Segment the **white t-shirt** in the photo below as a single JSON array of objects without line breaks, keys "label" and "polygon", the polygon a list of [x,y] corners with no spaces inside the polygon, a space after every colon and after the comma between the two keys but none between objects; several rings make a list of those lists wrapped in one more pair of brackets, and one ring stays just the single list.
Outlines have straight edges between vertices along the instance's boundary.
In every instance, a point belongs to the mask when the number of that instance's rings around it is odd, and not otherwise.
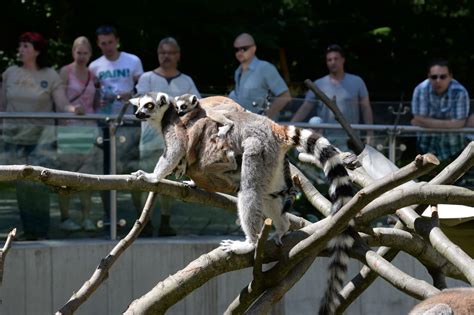
[{"label": "white t-shirt", "polygon": [[[192,79],[188,76],[182,73],[172,78],[166,78],[153,71],[150,71],[143,74],[140,78],[136,86],[137,93],[141,94],[149,92],[160,92],[165,93],[173,97],[188,93],[196,95],[200,99],[200,95]],[[153,168],[164,147],[162,137],[148,122],[142,122],[142,129],[140,141],[140,157],[141,167],[146,171],[153,171]]]},{"label": "white t-shirt", "polygon": [[[101,86],[101,96],[112,100],[114,95],[132,92],[135,84],[134,77],[140,76],[143,72],[143,67],[140,59],[135,55],[124,52],[120,52],[119,58],[114,61],[108,60],[104,55],[94,61],[89,65],[89,69],[92,71],[99,81]],[[119,111],[122,104],[116,101],[105,105],[100,111],[106,113],[116,113]]]}]

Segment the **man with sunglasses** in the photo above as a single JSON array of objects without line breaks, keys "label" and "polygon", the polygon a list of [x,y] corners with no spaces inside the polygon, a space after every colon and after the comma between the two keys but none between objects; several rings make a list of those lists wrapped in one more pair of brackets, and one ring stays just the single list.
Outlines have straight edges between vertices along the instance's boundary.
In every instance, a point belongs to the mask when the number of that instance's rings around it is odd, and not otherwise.
[{"label": "man with sunglasses", "polygon": [[275,66],[268,62],[261,60],[256,57],[256,51],[257,47],[253,38],[249,33],[243,33],[236,37],[234,43],[235,55],[240,64],[234,73],[235,88],[228,96],[233,99],[248,110],[252,112],[264,114],[271,118],[278,114],[286,105],[292,99],[287,85],[278,72]]},{"label": "man with sunglasses", "polygon": [[[428,128],[447,129],[463,128],[469,113],[470,101],[469,96],[467,91],[458,81],[453,78],[451,69],[447,60],[436,60],[431,62],[428,68],[428,77],[416,87],[414,91],[411,105],[413,117],[411,121],[412,125]],[[418,149],[421,153],[425,153],[429,152],[434,154],[441,160],[448,160],[458,154],[465,146],[464,138],[463,134],[455,133],[419,133],[417,139],[417,145]]]}]

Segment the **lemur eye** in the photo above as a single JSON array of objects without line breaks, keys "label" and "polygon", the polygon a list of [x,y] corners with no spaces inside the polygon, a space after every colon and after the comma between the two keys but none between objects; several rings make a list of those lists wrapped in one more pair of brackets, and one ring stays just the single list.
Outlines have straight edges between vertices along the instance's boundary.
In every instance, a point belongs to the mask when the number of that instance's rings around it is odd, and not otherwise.
[{"label": "lemur eye", "polygon": [[144,109],[145,108],[148,110],[153,110],[155,106],[155,104],[151,102],[147,103],[144,105]]}]

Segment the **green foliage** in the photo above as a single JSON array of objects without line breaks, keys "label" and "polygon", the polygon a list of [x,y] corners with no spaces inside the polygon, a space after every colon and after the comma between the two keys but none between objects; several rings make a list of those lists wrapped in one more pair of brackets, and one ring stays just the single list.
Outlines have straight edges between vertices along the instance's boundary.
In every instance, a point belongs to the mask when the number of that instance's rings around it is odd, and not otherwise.
[{"label": "green foliage", "polygon": [[[4,0],[0,16],[3,23],[0,62],[0,66],[4,68],[14,60],[18,36],[25,31],[40,31],[49,39],[51,60],[58,67],[71,61],[70,45],[77,36],[85,35],[94,42],[94,31],[99,25],[112,24],[119,30],[122,49],[138,55],[142,60],[146,71],[157,67],[156,45],[164,36],[175,36],[182,46],[182,57],[180,69],[194,78],[202,93],[227,93],[233,85],[233,73],[237,65],[232,47],[235,36],[244,31],[252,33],[257,41],[259,57],[279,65],[282,49],[285,54],[292,85],[304,92],[302,81],[307,78],[314,79],[328,73],[324,61],[324,49],[328,44],[339,43],[346,51],[347,71],[361,75],[365,79],[373,99],[398,98],[400,94],[411,95],[414,86],[425,77],[425,66],[432,57],[446,57],[452,61],[457,79],[473,92],[474,72],[468,71],[474,58],[474,44],[469,40],[473,26],[473,1],[430,0],[402,1],[348,1],[336,0],[320,1],[298,0],[246,0],[227,2],[212,0],[201,1],[187,0],[165,1],[138,0],[134,1],[68,1],[64,0],[54,1]],[[99,51],[95,49],[94,57],[99,57]]]}]

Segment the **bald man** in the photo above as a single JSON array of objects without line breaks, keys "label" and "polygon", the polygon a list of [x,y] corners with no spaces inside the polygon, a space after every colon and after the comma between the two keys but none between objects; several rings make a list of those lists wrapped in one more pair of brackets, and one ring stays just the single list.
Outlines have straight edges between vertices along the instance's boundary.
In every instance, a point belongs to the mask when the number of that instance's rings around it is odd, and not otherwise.
[{"label": "bald man", "polygon": [[[249,33],[243,33],[236,37],[234,43],[235,55],[240,64],[234,73],[235,88],[228,96],[233,99],[248,110],[257,113],[264,114],[271,118],[277,115],[286,105],[292,99],[288,87],[274,65],[266,61],[261,60],[255,55],[257,47],[253,38]],[[268,98],[272,101],[269,107],[267,105]]]}]

